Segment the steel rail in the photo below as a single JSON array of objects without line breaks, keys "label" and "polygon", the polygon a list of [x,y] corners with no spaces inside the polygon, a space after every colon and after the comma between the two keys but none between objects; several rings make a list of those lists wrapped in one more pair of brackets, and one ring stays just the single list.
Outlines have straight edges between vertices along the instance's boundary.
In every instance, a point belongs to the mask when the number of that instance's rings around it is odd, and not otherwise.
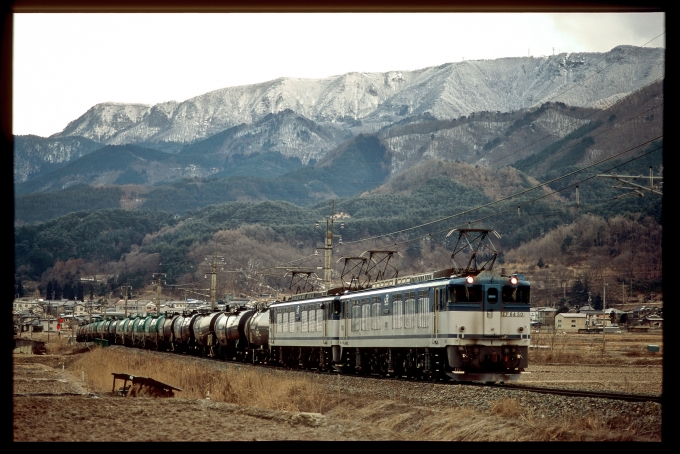
[{"label": "steel rail", "polygon": [[519,384],[507,384],[491,383],[487,384],[477,383],[469,383],[470,385],[481,386],[485,386],[497,388],[546,394],[558,395],[570,397],[593,398],[599,398],[615,400],[620,400],[632,402],[645,402],[649,401],[661,403],[663,396],[657,395],[633,394],[608,391],[593,391],[574,389],[556,388],[552,388],[536,386],[530,386]]},{"label": "steel rail", "polygon": [[[582,398],[597,398],[635,402],[653,402],[662,403],[663,396],[655,395],[620,393],[608,391],[595,391],[522,385],[523,384],[491,383],[457,381],[443,377],[434,378],[397,376],[382,376],[366,374],[341,373],[333,370],[327,371],[315,369],[305,369],[283,366],[279,364],[256,364],[218,357],[209,357],[178,352],[149,349],[138,349],[145,351],[161,354],[185,356],[198,359],[256,367],[262,367],[281,371],[305,373],[312,373],[322,375],[337,375],[375,380],[389,380],[427,382],[450,385],[473,386],[511,390]],[[113,348],[117,347],[126,349],[131,348],[123,345],[113,344]]]}]

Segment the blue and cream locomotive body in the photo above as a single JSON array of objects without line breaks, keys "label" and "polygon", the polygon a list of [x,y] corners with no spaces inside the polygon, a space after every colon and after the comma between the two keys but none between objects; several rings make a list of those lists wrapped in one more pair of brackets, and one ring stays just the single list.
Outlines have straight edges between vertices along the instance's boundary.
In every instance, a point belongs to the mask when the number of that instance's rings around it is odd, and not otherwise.
[{"label": "blue and cream locomotive body", "polygon": [[338,370],[383,375],[421,377],[449,377],[459,380],[508,381],[517,378],[527,365],[530,334],[529,306],[530,284],[520,276],[504,276],[490,271],[451,277],[451,269],[439,272],[378,282],[369,289],[334,296],[295,300],[273,304],[269,307],[270,315],[269,345],[276,361],[292,366],[331,365]]}]

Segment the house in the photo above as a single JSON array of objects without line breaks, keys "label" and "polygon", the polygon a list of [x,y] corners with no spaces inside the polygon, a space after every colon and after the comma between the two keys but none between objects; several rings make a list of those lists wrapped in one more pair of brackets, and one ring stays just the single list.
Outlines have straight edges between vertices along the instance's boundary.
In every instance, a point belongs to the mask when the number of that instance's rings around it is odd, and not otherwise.
[{"label": "house", "polygon": [[645,319],[650,316],[655,315],[661,317],[658,313],[659,311],[657,308],[649,306],[640,306],[627,313],[628,317],[628,323],[633,326],[642,325],[645,323]]},{"label": "house", "polygon": [[73,307],[73,315],[77,317],[82,317],[86,315],[87,315],[87,311],[85,309],[85,305],[81,302],[76,302]]},{"label": "house", "polygon": [[536,313],[537,317],[536,320],[539,324],[544,325],[551,326],[555,326],[555,317],[557,313],[557,309],[551,308],[539,308]]},{"label": "house", "polygon": [[[125,314],[126,310],[128,315],[133,314],[142,314],[146,315],[150,311],[155,311],[155,304],[148,300],[130,299],[126,302],[122,299],[115,303],[115,312],[121,312]],[[149,307],[153,308],[149,310],[146,309]]]},{"label": "house", "polygon": [[34,329],[35,331],[52,332],[57,332],[58,319],[54,317],[47,318],[43,318],[38,321],[40,329]]},{"label": "house", "polygon": [[604,310],[604,313],[608,315],[610,319],[614,320],[614,322],[618,321],[620,319],[621,315],[625,313],[624,311],[617,309],[613,308],[609,308]]},{"label": "house", "polygon": [[587,329],[586,321],[587,323],[587,314],[581,313],[561,313],[556,315],[554,319],[556,332],[557,331],[576,333],[580,329]]},{"label": "house", "polygon": [[187,309],[187,303],[186,301],[178,300],[174,300],[170,301],[166,301],[166,305],[168,306],[169,310],[171,309],[175,311],[181,311]]},{"label": "house", "polygon": [[13,303],[13,311],[32,311],[39,306],[42,300],[33,299],[29,298],[16,298]]}]

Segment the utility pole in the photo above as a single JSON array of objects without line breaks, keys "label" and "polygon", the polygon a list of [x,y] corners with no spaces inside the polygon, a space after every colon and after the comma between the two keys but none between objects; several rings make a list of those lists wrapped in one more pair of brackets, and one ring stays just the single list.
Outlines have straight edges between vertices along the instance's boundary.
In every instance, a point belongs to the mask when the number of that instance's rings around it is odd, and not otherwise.
[{"label": "utility pole", "polygon": [[124,305],[125,317],[129,316],[128,315],[128,293],[129,291],[132,287],[128,285],[129,281],[125,284],[127,285],[120,287],[123,289],[124,293]]},{"label": "utility pole", "polygon": [[[211,306],[211,310],[214,310],[216,306],[216,283],[217,265],[225,265],[225,260],[223,256],[219,256],[213,255],[211,263],[211,285],[210,290]],[[209,256],[204,260],[209,263]],[[223,267],[219,269],[223,272]]]},{"label": "utility pole", "polygon": [[[321,249],[325,251],[324,260],[324,283],[326,290],[330,290],[331,286],[331,267],[333,244],[333,237],[336,236],[339,238],[339,244],[342,244],[342,237],[339,235],[334,235],[334,220],[335,216],[334,205],[334,199],[332,202],[332,212],[330,218],[325,218],[326,224],[325,242],[324,247],[315,249]],[[316,221],[315,229],[319,229],[319,221]],[[339,228],[344,229],[344,222],[342,222]]]},{"label": "utility pole", "polygon": [[163,264],[159,263],[159,272],[153,274],[152,278],[157,279],[156,312],[156,316],[159,317],[160,315],[160,308],[161,290],[162,280],[166,278],[166,273],[161,273],[162,265]]},{"label": "utility pole", "polygon": [[[47,325],[48,327],[48,344],[50,341],[50,337],[51,319],[51,315],[52,311],[51,306],[51,300],[48,304],[49,312]],[[54,291],[53,293],[53,299],[54,297]]]},{"label": "utility pole", "polygon": [[622,302],[624,306],[624,311],[625,309],[625,282],[626,281],[622,282]]}]

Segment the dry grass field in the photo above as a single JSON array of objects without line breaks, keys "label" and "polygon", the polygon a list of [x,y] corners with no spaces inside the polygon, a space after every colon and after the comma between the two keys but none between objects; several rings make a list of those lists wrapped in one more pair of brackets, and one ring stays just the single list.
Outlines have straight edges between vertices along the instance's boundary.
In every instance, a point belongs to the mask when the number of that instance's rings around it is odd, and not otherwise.
[{"label": "dry grass field", "polygon": [[[663,356],[663,332],[659,328],[645,333],[630,332],[623,330],[619,333],[593,334],[582,334],[566,333],[553,330],[532,330],[531,337],[533,347],[530,351],[529,364],[551,364],[556,363],[577,364],[646,365],[661,365]],[[649,353],[647,345],[657,345],[661,348],[659,353]]]},{"label": "dry grass field", "polygon": [[[252,367],[178,355],[168,355],[132,349],[73,346],[61,337],[46,345],[48,355],[14,355],[14,441],[134,441],[247,440],[382,440],[537,441],[661,441],[661,408],[648,406],[614,411],[606,404],[586,410],[578,409],[555,412],[546,418],[546,411],[529,399],[496,394],[483,394],[460,386],[422,385],[398,381],[374,381],[350,377],[351,381],[340,381],[314,374]],[[560,386],[556,381],[572,381],[576,387],[588,382],[603,382],[606,388],[640,392],[632,383],[644,383],[645,390],[657,395],[661,389],[661,353],[647,353],[646,344],[662,345],[661,333],[639,334],[607,334],[602,348],[602,336],[573,334],[548,336],[543,333],[532,333],[532,338],[541,348],[531,349],[529,382],[541,382],[547,386]],[[180,388],[175,398],[127,398],[112,396],[112,371],[150,377]],[[17,396],[30,391],[32,385],[35,392],[62,392],[70,386],[75,391],[96,393],[96,397],[78,396]],[[435,396],[455,393],[453,401]],[[610,379],[598,374],[611,368]]]}]

